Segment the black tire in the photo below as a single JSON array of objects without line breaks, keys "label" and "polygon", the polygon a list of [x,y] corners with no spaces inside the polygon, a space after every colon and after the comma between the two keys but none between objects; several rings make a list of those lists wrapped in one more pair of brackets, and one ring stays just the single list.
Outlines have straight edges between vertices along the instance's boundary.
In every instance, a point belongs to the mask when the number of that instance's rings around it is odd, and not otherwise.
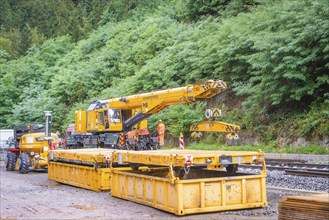
[{"label": "black tire", "polygon": [[17,157],[16,153],[9,152],[7,153],[6,162],[6,170],[9,171],[15,171],[16,164],[17,158]]},{"label": "black tire", "polygon": [[20,160],[20,164],[19,171],[20,173],[24,174],[28,173],[30,165],[30,159],[27,153],[25,151],[23,154],[22,152],[19,158]]},{"label": "black tire", "polygon": [[226,168],[226,170],[228,174],[232,174],[236,173],[236,172],[238,169],[238,164],[229,164]]}]

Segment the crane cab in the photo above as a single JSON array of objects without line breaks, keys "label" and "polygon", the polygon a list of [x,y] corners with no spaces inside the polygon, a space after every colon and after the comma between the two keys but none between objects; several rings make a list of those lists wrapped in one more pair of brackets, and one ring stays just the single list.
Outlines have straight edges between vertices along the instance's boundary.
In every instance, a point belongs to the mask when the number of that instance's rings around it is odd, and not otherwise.
[{"label": "crane cab", "polygon": [[79,110],[75,112],[75,127],[77,128],[77,132],[81,133],[85,133],[89,132],[93,133],[114,132],[118,132],[122,131],[122,118],[121,109],[115,109],[109,108],[106,104],[97,101],[91,103],[87,110],[88,111]]}]

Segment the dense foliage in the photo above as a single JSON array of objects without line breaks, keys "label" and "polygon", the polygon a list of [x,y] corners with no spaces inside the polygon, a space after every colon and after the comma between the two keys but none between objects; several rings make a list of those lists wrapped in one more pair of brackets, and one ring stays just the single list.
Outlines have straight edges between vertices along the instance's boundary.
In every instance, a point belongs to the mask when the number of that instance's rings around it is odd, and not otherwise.
[{"label": "dense foliage", "polygon": [[[182,0],[160,1],[96,1],[16,1],[0,0],[5,6],[0,18],[1,24],[0,52],[1,104],[0,128],[8,128],[16,124],[42,121],[43,110],[53,110],[55,128],[64,130],[68,123],[72,123],[74,110],[84,108],[93,100],[174,87],[210,79],[222,79],[228,82],[230,90],[224,101],[228,115],[223,119],[240,125],[251,133],[257,133],[262,141],[269,142],[275,140],[279,137],[300,136],[320,137],[329,134],[329,32],[329,6],[325,0],[279,0],[275,1],[257,0],[208,1],[198,0],[192,1]],[[160,114],[151,117],[149,124],[153,130],[156,120],[161,118],[167,125],[168,131],[176,137],[180,131],[187,131],[190,123],[202,120],[205,106],[201,104],[194,107],[183,105],[170,107]],[[16,36],[10,37],[15,32],[23,34],[25,26],[29,26],[28,41]],[[213,99],[211,105],[223,105]],[[33,40],[35,35],[41,41]],[[17,37],[24,41],[16,41]]]},{"label": "dense foliage", "polygon": [[31,46],[39,46],[47,39],[54,37],[70,34],[75,41],[79,40],[87,36],[88,32],[97,27],[97,25],[101,18],[101,15],[104,9],[109,3],[105,0],[76,0],[72,1],[50,0],[1,0],[0,26],[0,46],[6,50],[9,54],[9,58],[15,58],[25,54]]}]

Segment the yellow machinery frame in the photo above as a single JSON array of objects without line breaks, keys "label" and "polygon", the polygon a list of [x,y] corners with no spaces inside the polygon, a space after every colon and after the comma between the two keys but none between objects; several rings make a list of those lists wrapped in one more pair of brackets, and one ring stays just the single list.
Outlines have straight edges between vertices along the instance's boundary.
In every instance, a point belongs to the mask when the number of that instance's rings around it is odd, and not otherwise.
[{"label": "yellow machinery frame", "polygon": [[51,151],[49,160],[48,175],[48,179],[67,184],[97,191],[104,190],[108,190],[111,188],[109,180],[111,177],[111,173],[117,170],[133,170],[128,166],[139,164],[139,170],[146,170],[153,171],[159,169],[165,169],[171,183],[179,181],[181,177],[175,176],[175,168],[179,167],[183,168],[198,167],[210,169],[215,169],[219,170],[228,165],[235,164],[257,163],[262,162],[263,166],[262,175],[266,175],[266,170],[264,156],[264,152],[245,152],[223,151],[180,150],[135,151],[104,149],[79,149],[75,150],[59,150]]},{"label": "yellow machinery frame", "polygon": [[255,152],[233,151],[217,151],[195,150],[158,150],[156,151],[114,151],[112,161],[120,164],[129,163],[133,163],[149,165],[166,166],[178,166],[183,167],[187,164],[194,166],[219,166],[229,164],[242,164],[260,162],[264,157],[264,152],[262,151]]}]

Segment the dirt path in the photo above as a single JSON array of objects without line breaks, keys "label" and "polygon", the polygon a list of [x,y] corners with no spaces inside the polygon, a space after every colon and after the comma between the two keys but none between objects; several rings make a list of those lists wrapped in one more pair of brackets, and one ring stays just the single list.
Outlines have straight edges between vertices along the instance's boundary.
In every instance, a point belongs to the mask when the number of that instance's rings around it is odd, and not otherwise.
[{"label": "dirt path", "polygon": [[[0,170],[0,218],[35,219],[136,219],[180,219],[178,220],[192,219],[278,219],[275,213],[264,216],[262,213],[265,209],[258,209],[235,212],[223,213],[215,213],[192,215],[181,217],[149,207],[116,198],[110,196],[108,192],[102,192],[100,193],[60,184],[47,179],[47,173],[31,172],[25,175],[14,172],[8,172],[4,170],[3,163],[1,163]],[[271,195],[270,202],[270,206],[274,207],[280,197]],[[245,212],[253,213],[252,216],[243,216]]]}]

